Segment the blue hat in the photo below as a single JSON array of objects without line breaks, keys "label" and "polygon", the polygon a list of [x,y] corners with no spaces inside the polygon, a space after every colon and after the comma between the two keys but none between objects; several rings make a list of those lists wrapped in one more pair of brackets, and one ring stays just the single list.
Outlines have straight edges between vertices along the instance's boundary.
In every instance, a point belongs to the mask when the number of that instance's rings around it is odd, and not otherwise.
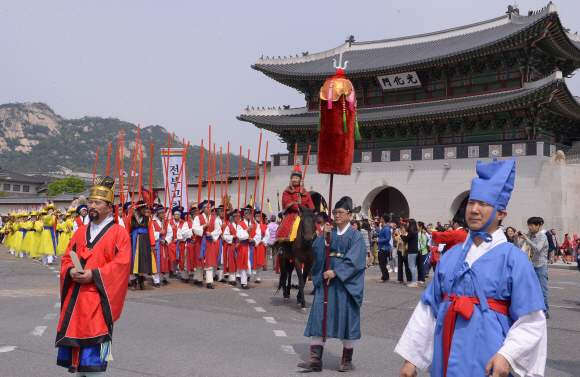
[{"label": "blue hat", "polygon": [[183,212],[179,206],[176,206],[172,208],[172,214],[179,213],[180,213],[180,214],[182,218],[184,217],[184,213]]},{"label": "blue hat", "polygon": [[212,208],[215,204],[215,202],[211,200],[203,200],[198,206],[198,207],[200,211],[209,203]]},{"label": "blue hat", "polygon": [[130,202],[126,202],[123,206],[123,210],[125,211],[133,204]]},{"label": "blue hat", "polygon": [[509,201],[514,186],[515,176],[515,159],[513,156],[510,160],[502,161],[498,161],[495,157],[493,162],[483,163],[479,160],[477,161],[476,170],[478,177],[474,178],[472,182],[469,200],[479,200],[492,206],[497,210],[505,210]]},{"label": "blue hat", "polygon": [[328,217],[328,214],[325,212],[319,212],[318,214],[317,212],[317,217],[320,216],[324,217],[325,221]]},{"label": "blue hat", "polygon": [[283,217],[283,213],[281,212],[279,213],[278,214],[278,218],[282,219]]},{"label": "blue hat", "polygon": [[78,206],[76,210],[76,213],[80,215],[80,211],[83,209],[87,210],[88,212],[88,208],[87,205],[83,205],[85,204]]},{"label": "blue hat", "polygon": [[227,215],[228,220],[233,216],[237,214],[238,214],[237,210],[232,210],[234,211],[229,212]]}]

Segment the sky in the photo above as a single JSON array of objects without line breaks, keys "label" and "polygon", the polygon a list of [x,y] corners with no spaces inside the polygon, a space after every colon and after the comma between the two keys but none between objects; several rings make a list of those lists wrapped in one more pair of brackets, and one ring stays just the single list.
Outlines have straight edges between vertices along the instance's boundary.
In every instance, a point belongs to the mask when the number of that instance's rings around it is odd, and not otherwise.
[{"label": "sky", "polygon": [[[295,56],[307,51],[311,54],[328,50],[343,44],[348,35],[354,35],[356,41],[372,41],[432,32],[491,19],[505,14],[510,1],[487,0],[328,1],[299,0],[287,1],[130,1],[50,1],[4,0],[0,5],[0,34],[2,38],[0,57],[0,103],[27,102],[44,102],[65,118],[81,118],[85,116],[117,117],[122,120],[144,126],[160,125],[197,145],[208,136],[208,125],[212,125],[212,141],[225,148],[230,141],[232,151],[258,148],[260,130],[250,124],[236,119],[248,105],[256,107],[302,107],[306,104],[302,94],[273,80],[251,68],[261,56]],[[580,0],[559,0],[554,2],[563,24],[573,32],[580,30]],[[286,152],[286,148],[274,133],[263,131],[263,143],[269,142],[269,154]],[[518,1],[521,14],[547,6],[548,0]],[[580,95],[580,78],[576,77],[566,81],[573,94]]]}]

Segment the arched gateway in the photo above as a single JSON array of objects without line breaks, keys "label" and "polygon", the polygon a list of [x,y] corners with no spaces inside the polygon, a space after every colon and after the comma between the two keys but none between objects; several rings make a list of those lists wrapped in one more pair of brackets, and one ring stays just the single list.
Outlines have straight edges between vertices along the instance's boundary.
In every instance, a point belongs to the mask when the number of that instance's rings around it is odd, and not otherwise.
[{"label": "arched gateway", "polygon": [[364,201],[365,206],[370,205],[370,208],[372,216],[380,216],[383,214],[394,214],[396,218],[398,216],[405,218],[409,218],[410,214],[409,206],[407,200],[401,191],[393,187],[378,187],[370,192],[367,196]]}]

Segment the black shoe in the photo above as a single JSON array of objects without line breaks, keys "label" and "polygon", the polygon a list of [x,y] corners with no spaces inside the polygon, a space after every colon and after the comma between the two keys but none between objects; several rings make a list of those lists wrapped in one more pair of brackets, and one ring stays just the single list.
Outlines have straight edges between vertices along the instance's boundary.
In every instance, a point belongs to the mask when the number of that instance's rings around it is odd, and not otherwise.
[{"label": "black shoe", "polygon": [[299,286],[295,284],[292,284],[291,287],[293,289],[299,289]]},{"label": "black shoe", "polygon": [[154,285],[156,288],[160,288],[160,284],[159,283],[155,283]]},{"label": "black shoe", "polygon": [[163,284],[167,285],[168,283],[167,279],[163,279],[162,282]]},{"label": "black shoe", "polygon": [[181,282],[187,284],[189,283],[189,279],[183,279],[182,277]]},{"label": "black shoe", "polygon": [[197,285],[199,288],[203,288],[203,282],[198,282]]},{"label": "black shoe", "polygon": [[222,279],[218,281],[222,283],[227,283],[227,280],[226,279]]},{"label": "black shoe", "polygon": [[139,286],[141,290],[144,290],[144,276],[140,276],[139,279]]},{"label": "black shoe", "polygon": [[176,278],[176,275],[173,273],[169,273],[169,278]]},{"label": "black shoe", "polygon": [[206,286],[207,289],[215,289],[215,287],[211,284],[213,283],[208,283]]},{"label": "black shoe", "polygon": [[258,284],[261,284],[261,282],[262,281],[258,280],[253,281]]},{"label": "black shoe", "polygon": [[267,268],[265,267],[264,266],[263,271],[267,271]]},{"label": "black shoe", "polygon": [[237,282],[235,281],[229,283],[233,286],[237,286]]},{"label": "black shoe", "polygon": [[194,285],[199,285],[199,281],[196,279],[194,279],[193,282]]},{"label": "black shoe", "polygon": [[549,313],[546,313],[545,317],[547,318],[545,319],[549,319]]},{"label": "black shoe", "polygon": [[310,356],[308,360],[300,363],[297,366],[301,368],[319,372],[322,371],[322,362],[323,346],[319,345],[311,345]]},{"label": "black shoe", "polygon": [[229,279],[229,274],[225,274],[224,277],[224,279]]},{"label": "black shoe", "polygon": [[342,372],[346,372],[351,371],[355,369],[353,364],[352,363],[353,348],[347,349],[349,348],[343,348],[343,351],[342,364],[339,368],[338,371]]},{"label": "black shoe", "polygon": [[242,285],[242,289],[248,289],[250,288],[246,285]]}]

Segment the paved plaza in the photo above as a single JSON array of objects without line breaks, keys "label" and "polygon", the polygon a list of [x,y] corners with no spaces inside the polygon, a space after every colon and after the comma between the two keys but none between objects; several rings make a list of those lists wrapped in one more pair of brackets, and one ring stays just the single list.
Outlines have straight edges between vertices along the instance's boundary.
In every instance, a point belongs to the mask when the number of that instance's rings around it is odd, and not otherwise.
[{"label": "paved plaza", "polygon": [[[144,291],[129,291],[121,318],[115,324],[113,348],[114,361],[110,363],[105,375],[117,377],[154,376],[289,376],[305,373],[296,367],[298,362],[309,357],[309,340],[303,336],[308,317],[296,309],[295,290],[290,304],[284,304],[281,293],[275,294],[278,279],[271,268],[264,273],[262,285],[250,283],[251,290],[241,290],[217,282],[215,290],[201,289],[171,279],[169,285],[156,289],[147,283]],[[49,267],[28,260],[12,257],[0,246],[0,375],[5,377],[69,375],[64,368],[56,366],[56,351],[54,344],[60,309],[59,292],[59,263]],[[397,376],[403,361],[393,350],[425,287],[411,288],[393,283],[378,284],[379,268],[374,266],[366,271],[364,301],[361,311],[362,338],[356,345],[353,361],[357,369],[354,374],[360,376]],[[580,333],[580,322],[577,317],[580,312],[580,275],[577,269],[551,268],[549,272],[550,311],[546,376],[577,376],[580,369],[577,346]],[[324,371],[316,376],[337,375],[343,344],[331,338],[327,343],[323,357]],[[309,282],[305,291],[310,292],[313,285]],[[308,310],[313,296],[307,296]]]}]

